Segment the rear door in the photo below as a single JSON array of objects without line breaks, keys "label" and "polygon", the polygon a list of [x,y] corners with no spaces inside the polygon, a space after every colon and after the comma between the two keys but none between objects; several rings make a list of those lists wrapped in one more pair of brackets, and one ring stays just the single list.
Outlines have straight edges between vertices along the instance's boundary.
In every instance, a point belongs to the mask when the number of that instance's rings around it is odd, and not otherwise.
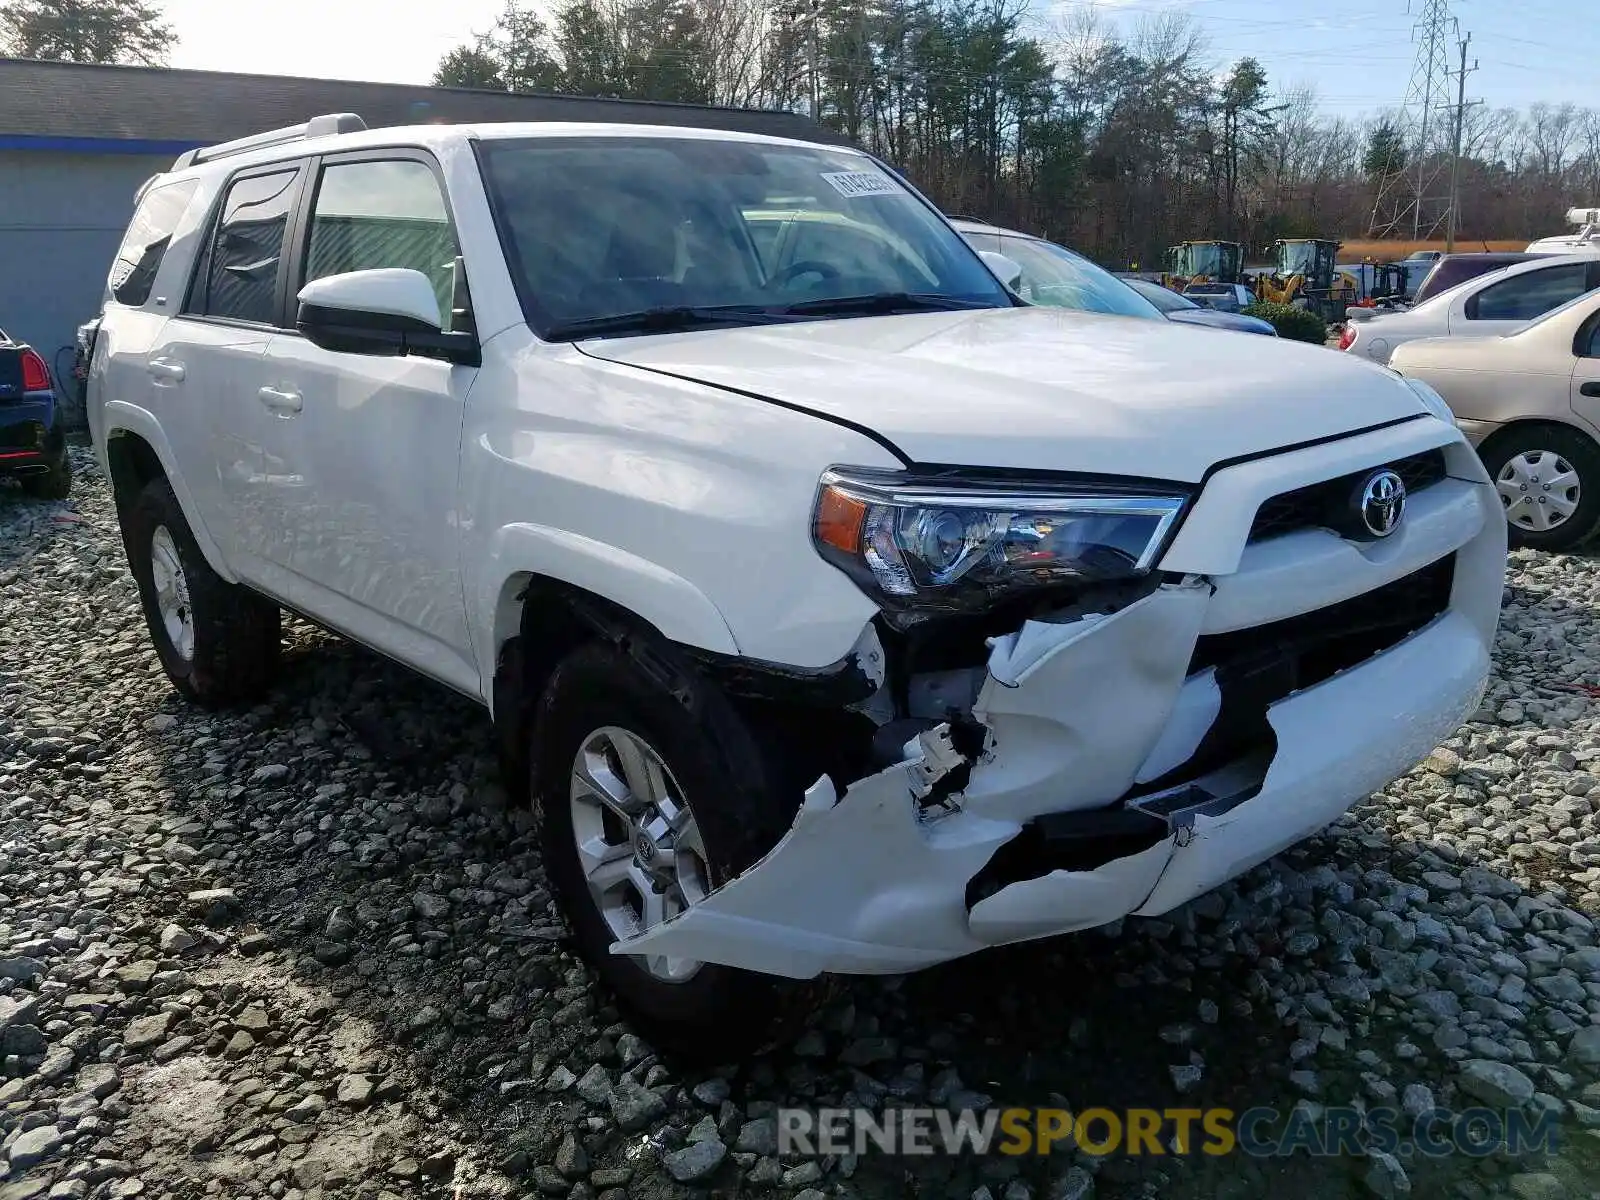
[{"label": "rear door", "polygon": [[1522,272],[1473,290],[1452,304],[1449,319],[1449,333],[1454,336],[1501,336],[1600,285],[1600,263],[1565,263]]},{"label": "rear door", "polygon": [[[154,185],[140,197],[111,267],[104,299],[104,312],[90,382],[92,391],[87,416],[98,439],[103,403],[124,403],[152,411],[170,438],[179,437],[172,450],[180,455],[179,472],[187,478],[205,445],[182,443],[181,433],[194,418],[184,407],[183,391],[173,387],[159,387],[150,365],[163,330],[178,309],[186,277],[183,268],[193,258],[181,251],[168,255],[174,244],[192,237],[200,218],[189,211],[199,188],[199,180],[193,178]],[[170,426],[163,406],[173,409]]]},{"label": "rear door", "polygon": [[290,162],[243,170],[228,180],[205,228],[194,272],[179,314],[167,324],[146,365],[156,387],[181,396],[189,428],[206,443],[203,459],[211,468],[213,493],[207,516],[236,574],[291,604],[298,599],[291,571],[295,509],[304,502],[303,450],[293,397],[271,386],[264,353],[285,312],[287,230],[306,172],[304,163]]}]

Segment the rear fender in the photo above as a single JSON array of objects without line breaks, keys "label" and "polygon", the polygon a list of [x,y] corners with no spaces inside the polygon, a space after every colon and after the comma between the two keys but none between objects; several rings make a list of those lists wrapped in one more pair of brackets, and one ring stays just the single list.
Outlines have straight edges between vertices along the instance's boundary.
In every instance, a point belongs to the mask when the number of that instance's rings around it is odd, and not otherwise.
[{"label": "rear fender", "polygon": [[102,468],[110,478],[109,448],[114,437],[135,434],[153,449],[180,505],[197,544],[208,564],[215,573],[230,584],[238,582],[209,531],[187,484],[177,467],[174,453],[158,422],[149,411],[125,401],[112,400],[103,406],[102,440],[98,448]]}]

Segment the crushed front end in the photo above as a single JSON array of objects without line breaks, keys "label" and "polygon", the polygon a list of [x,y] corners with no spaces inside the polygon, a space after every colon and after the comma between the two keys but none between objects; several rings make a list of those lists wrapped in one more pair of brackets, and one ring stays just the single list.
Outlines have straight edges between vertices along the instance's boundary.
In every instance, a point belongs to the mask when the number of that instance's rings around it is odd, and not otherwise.
[{"label": "crushed front end", "polygon": [[1469,444],[1445,421],[1424,418],[1214,469],[1139,583],[1086,588],[1077,602],[986,635],[981,621],[944,623],[937,634],[865,634],[857,656],[855,713],[875,727],[879,759],[840,789],[837,770],[817,778],[786,835],[761,861],[676,918],[613,947],[615,954],[668,954],[788,976],[906,972],[993,946],[1094,927],[1130,914],[1157,916],[1229,880],[1322,828],[1419,761],[1474,710],[1482,698],[1501,599],[1506,533],[1497,498]]}]

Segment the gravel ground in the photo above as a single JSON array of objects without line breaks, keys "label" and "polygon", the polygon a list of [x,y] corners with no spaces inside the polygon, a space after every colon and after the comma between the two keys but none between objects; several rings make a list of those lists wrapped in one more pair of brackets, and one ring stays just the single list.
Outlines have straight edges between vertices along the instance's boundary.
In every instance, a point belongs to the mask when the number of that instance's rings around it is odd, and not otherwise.
[{"label": "gravel ground", "polygon": [[[81,475],[71,502],[42,505],[0,488],[0,1167],[0,1197],[568,1197],[579,1200],[725,1195],[993,1198],[1341,1196],[1600,1196],[1600,1124],[1600,635],[1591,616],[1597,567],[1586,559],[1515,555],[1495,679],[1478,718],[1420,768],[1322,836],[1169,918],[995,953],[901,980],[856,982],[782,1055],[705,1072],[666,1063],[625,1026],[564,943],[523,818],[504,804],[481,711],[327,634],[292,625],[285,680],[265,706],[219,716],[185,708],[160,676],[126,571],[106,487],[85,451],[75,451]],[[1055,1156],[1047,1160],[777,1159],[772,1114],[778,1104],[979,1104],[1126,1106],[1518,1105],[1561,1113],[1562,1145],[1540,1158]]]}]

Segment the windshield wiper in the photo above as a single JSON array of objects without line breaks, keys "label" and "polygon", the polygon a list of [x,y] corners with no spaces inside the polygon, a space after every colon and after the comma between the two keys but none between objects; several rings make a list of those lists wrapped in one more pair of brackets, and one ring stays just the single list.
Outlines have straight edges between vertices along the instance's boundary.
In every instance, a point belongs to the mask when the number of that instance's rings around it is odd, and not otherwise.
[{"label": "windshield wiper", "polygon": [[546,330],[544,336],[550,342],[607,334],[673,332],[708,326],[765,324],[782,319],[759,307],[730,305],[726,306],[665,306],[617,314],[602,315],[559,323]]},{"label": "windshield wiper", "polygon": [[885,292],[858,296],[829,298],[794,303],[777,310],[785,315],[882,315],[929,311],[946,311],[989,308],[996,306],[986,302],[966,300],[934,294],[898,292]]}]

